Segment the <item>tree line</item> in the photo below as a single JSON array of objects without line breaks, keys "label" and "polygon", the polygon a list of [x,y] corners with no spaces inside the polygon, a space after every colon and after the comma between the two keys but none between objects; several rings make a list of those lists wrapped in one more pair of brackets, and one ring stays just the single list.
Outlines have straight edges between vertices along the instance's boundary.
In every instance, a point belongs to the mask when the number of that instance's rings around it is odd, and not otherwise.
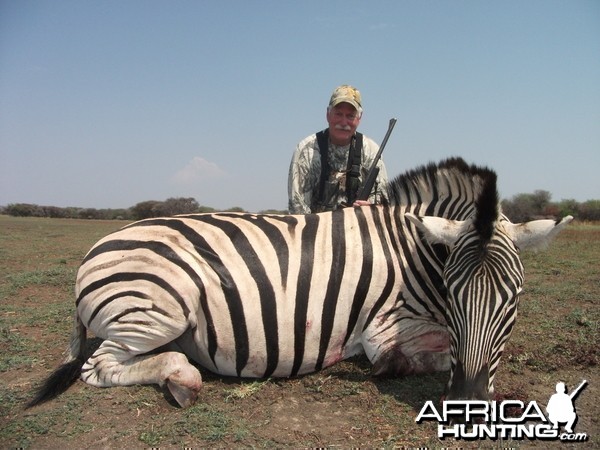
[{"label": "tree line", "polygon": [[[23,217],[37,217],[112,220],[138,220],[155,217],[161,217],[182,214],[216,212],[215,208],[200,205],[195,198],[178,197],[168,199],[164,201],[143,201],[129,208],[121,209],[105,209],[45,206],[23,203],[14,203],[0,208],[0,214]],[[538,190],[531,194],[518,194],[501,202],[503,213],[507,215],[511,221],[516,223],[543,217],[558,218],[570,215],[582,221],[600,221],[600,200],[589,200],[582,203],[575,200],[562,200],[558,202],[551,202],[551,195],[548,191]],[[272,210],[258,211],[262,213],[287,214],[287,210]],[[247,212],[240,207],[233,207],[228,209],[218,211],[237,212]]]},{"label": "tree line", "polygon": [[518,194],[507,200],[501,200],[502,212],[514,223],[527,221],[539,218],[561,218],[567,215],[571,215],[577,219],[583,221],[600,221],[600,200],[590,200],[583,202],[579,202],[573,199],[568,199],[557,202],[552,202],[550,192],[543,190],[537,190],[533,193],[527,194]]},{"label": "tree line", "polygon": [[[22,217],[37,217],[83,219],[108,220],[140,220],[149,218],[171,216],[179,214],[204,213],[218,211],[214,208],[200,205],[194,198],[170,198],[164,201],[143,201],[129,208],[109,209],[45,206],[35,204],[21,203],[10,204],[4,207],[0,207],[0,214]],[[242,207],[232,207],[221,211],[232,212],[246,212]],[[266,210],[260,213],[286,213],[287,211]]]}]

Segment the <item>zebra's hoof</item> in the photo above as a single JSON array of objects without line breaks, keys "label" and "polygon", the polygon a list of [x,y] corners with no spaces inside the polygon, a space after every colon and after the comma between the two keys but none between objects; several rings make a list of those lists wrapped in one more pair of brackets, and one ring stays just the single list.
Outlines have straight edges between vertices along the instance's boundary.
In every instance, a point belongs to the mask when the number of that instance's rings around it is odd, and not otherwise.
[{"label": "zebra's hoof", "polygon": [[391,347],[380,354],[377,359],[373,361],[373,365],[371,375],[378,377],[395,377],[395,376],[411,374],[413,372],[410,360],[402,352],[399,347]]},{"label": "zebra's hoof", "polygon": [[198,391],[182,385],[170,380],[167,380],[167,386],[171,394],[182,408],[187,408],[191,406],[196,402],[198,395]]},{"label": "zebra's hoof", "polygon": [[182,408],[186,408],[192,406],[196,401],[202,385],[202,379],[198,370],[187,362],[185,355],[175,352],[169,353],[171,360],[170,367],[178,367],[166,379],[166,384],[170,392]]}]

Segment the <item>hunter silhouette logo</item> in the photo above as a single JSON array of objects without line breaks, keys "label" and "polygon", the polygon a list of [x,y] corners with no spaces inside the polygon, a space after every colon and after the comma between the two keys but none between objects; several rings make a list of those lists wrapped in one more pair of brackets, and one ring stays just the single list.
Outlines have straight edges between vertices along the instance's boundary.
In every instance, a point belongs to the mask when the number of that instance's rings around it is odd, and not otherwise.
[{"label": "hunter silhouette logo", "polygon": [[[419,424],[425,421],[433,421],[438,423],[438,438],[442,439],[449,438],[471,440],[483,439],[546,440],[556,440],[574,442],[584,442],[588,440],[588,433],[574,433],[573,428],[578,419],[573,402],[588,383],[584,380],[569,395],[564,382],[556,383],[556,393],[551,396],[545,408],[547,417],[542,410],[543,405],[539,406],[536,401],[524,402],[520,400],[487,401],[481,400],[444,400],[439,411],[433,401],[426,401],[415,421]],[[564,432],[560,432],[560,424],[564,424]]]},{"label": "hunter silhouette logo", "polygon": [[556,384],[556,393],[551,396],[548,402],[546,409],[550,421],[553,425],[553,429],[559,429],[559,423],[566,423],[565,430],[568,433],[573,433],[573,427],[577,419],[575,408],[572,402],[575,398],[587,384],[587,380],[583,380],[581,384],[570,394],[566,393],[565,383],[561,382]]}]

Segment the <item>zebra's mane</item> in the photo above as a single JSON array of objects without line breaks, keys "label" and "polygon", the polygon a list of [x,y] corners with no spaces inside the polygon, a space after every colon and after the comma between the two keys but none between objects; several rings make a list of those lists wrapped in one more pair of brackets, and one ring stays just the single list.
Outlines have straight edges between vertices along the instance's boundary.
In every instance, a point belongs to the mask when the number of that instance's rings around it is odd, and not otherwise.
[{"label": "zebra's mane", "polygon": [[489,240],[493,232],[495,222],[499,216],[499,198],[496,185],[497,177],[495,172],[487,168],[467,164],[461,157],[452,157],[437,163],[431,163],[408,171],[391,180],[388,187],[388,197],[390,205],[403,207],[407,211],[413,212],[417,214],[445,217],[450,219],[463,220],[469,217],[474,217],[474,225],[483,239]]}]

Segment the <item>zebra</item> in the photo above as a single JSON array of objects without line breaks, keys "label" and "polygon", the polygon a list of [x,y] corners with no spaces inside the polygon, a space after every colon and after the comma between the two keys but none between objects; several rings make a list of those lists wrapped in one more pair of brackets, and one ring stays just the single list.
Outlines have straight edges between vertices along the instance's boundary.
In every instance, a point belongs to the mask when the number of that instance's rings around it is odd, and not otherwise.
[{"label": "zebra", "polygon": [[[221,212],[146,219],[128,225],[100,240],[85,256],[77,273],[74,328],[65,361],[42,385],[27,406],[35,406],[64,392],[77,378],[98,387],[154,383],[166,388],[181,407],[194,405],[203,382],[198,367],[225,376],[262,378],[293,377],[322,369],[355,355],[365,354],[372,364],[373,375],[396,376],[449,370],[446,399],[490,399],[494,392],[493,383],[503,349],[515,322],[518,300],[523,284],[523,267],[519,257],[520,249],[544,245],[573,219],[570,215],[558,221],[544,219],[514,225],[501,213],[494,170],[467,164],[463,159],[455,157],[410,170],[390,181],[387,203],[306,215],[281,215]],[[85,352],[87,329],[104,341],[88,359]]]}]

